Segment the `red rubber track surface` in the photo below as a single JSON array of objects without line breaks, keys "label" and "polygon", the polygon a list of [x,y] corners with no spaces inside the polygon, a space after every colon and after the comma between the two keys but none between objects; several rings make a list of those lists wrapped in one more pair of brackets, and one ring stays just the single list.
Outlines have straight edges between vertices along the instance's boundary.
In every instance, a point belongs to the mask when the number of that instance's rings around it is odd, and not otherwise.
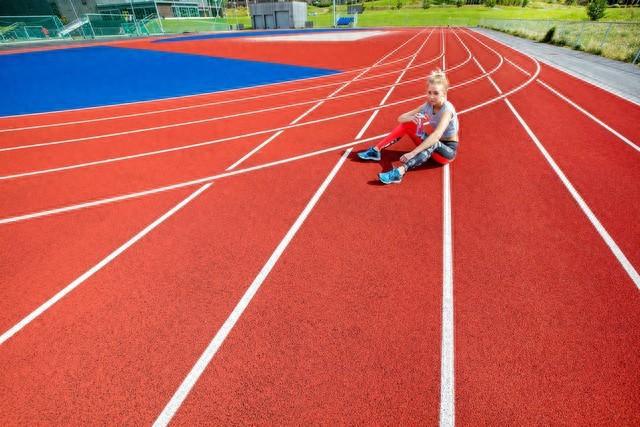
[{"label": "red rubber track surface", "polygon": [[[639,268],[640,152],[543,86],[551,86],[637,145],[640,140],[640,108],[472,31],[461,29],[396,30],[356,42],[303,44],[314,48],[293,50],[288,43],[215,40],[154,44],[148,41],[120,43],[125,46],[357,70],[322,78],[169,100],[0,119],[0,150],[0,165],[1,329],[3,333],[208,181],[119,201],[31,218],[14,218],[228,173],[163,222],[0,345],[0,422],[4,425],[65,424],[153,424],[343,152],[340,148],[289,162],[289,158],[388,133],[398,115],[416,106],[425,87],[423,76],[434,67],[445,67],[452,84],[448,97],[460,113],[460,150],[450,167],[454,297],[455,417],[459,424],[640,424],[639,290],[529,136],[504,99],[476,108],[502,91],[518,90],[506,97],[635,268]],[[363,163],[351,152],[172,419],[176,425],[269,423],[436,424],[440,416],[443,279],[443,167],[431,162],[406,175],[401,185],[381,186],[376,173],[390,168],[413,144],[406,139],[384,151],[381,163]],[[286,129],[241,163],[235,162],[275,134],[244,135],[354,112],[349,116]],[[156,154],[148,153],[227,137],[236,139]],[[374,120],[363,130],[375,107],[382,105]]]}]

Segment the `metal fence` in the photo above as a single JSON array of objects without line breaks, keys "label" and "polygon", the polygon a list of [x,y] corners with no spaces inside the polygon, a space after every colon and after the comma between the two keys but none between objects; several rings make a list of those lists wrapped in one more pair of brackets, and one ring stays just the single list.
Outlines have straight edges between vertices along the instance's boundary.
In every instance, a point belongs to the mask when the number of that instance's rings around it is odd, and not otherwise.
[{"label": "metal fence", "polygon": [[155,14],[149,15],[142,19],[136,18],[131,14],[122,14],[102,13],[100,14],[86,14],[76,20],[64,25],[57,16],[0,16],[0,43],[14,43],[40,41],[52,41],[75,39],[92,39],[106,37],[124,37],[199,32],[227,31],[232,28],[225,17],[203,17],[158,19]]},{"label": "metal fence", "polygon": [[63,27],[61,20],[56,16],[48,16],[0,16],[0,41],[7,42],[25,40],[56,38]]},{"label": "metal fence", "polygon": [[640,63],[640,22],[607,22],[573,21],[531,20],[504,20],[484,19],[480,22],[481,26],[536,40],[569,47],[613,59],[634,63]]}]

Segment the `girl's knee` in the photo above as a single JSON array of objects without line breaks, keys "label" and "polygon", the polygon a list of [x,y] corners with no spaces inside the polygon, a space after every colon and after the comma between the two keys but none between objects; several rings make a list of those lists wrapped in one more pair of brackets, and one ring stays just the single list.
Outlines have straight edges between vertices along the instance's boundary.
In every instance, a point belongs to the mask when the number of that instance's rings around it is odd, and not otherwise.
[{"label": "girl's knee", "polygon": [[436,152],[434,152],[431,157],[433,160],[440,164],[445,165],[453,161],[455,157],[449,158],[446,157]]}]

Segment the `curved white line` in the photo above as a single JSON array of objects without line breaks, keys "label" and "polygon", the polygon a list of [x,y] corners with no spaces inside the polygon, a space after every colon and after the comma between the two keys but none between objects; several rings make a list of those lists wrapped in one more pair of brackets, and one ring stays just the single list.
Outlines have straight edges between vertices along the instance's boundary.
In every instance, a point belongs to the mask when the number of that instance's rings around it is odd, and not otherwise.
[{"label": "curved white line", "polygon": [[[0,176],[0,180],[5,180],[75,169],[139,158],[167,153],[181,150],[201,147],[223,142],[275,132],[279,132],[296,127],[320,123],[360,114],[365,112],[372,111],[397,105],[423,98],[423,94],[415,97],[398,101],[381,106],[377,106],[305,122],[289,124],[290,125],[255,132],[191,144],[125,156],[122,156],[90,162],[14,174],[2,176]],[[310,101],[306,101],[301,103],[256,111],[239,113],[232,115],[215,118],[215,120],[220,120],[226,118],[235,117],[283,108],[296,105],[302,105],[310,103]],[[467,81],[451,86],[450,90],[461,87],[481,79],[494,72],[502,65],[501,61],[495,68],[488,73],[482,74]],[[422,80],[424,77],[419,77],[400,84]],[[335,96],[333,99],[349,96],[349,94]],[[370,92],[373,90],[370,89],[356,93]],[[381,88],[386,88],[393,85],[386,85]],[[469,62],[467,58],[463,63]],[[436,59],[441,58],[441,53]],[[54,143],[44,143],[50,145]],[[464,110],[458,113],[464,113]]]},{"label": "curved white line", "polygon": [[[186,95],[149,100],[120,103],[100,106],[86,107],[48,112],[31,113],[5,116],[0,116],[0,120],[23,117],[52,114],[58,114],[77,111],[93,110],[103,108],[108,108],[146,103],[161,102],[179,99],[202,97],[213,95],[224,94],[231,92],[261,88],[292,83],[304,82],[310,80],[342,76],[359,72],[368,68],[363,66],[362,68],[352,69],[331,75],[318,76],[299,79],[282,82],[269,83],[248,87],[230,89],[190,95]],[[0,129],[0,132],[5,132],[22,130],[53,126],[62,126],[72,124],[88,123],[88,122],[130,117],[134,117],[139,114],[128,114],[125,115],[68,122],[62,122],[44,125],[38,125],[25,127],[15,128]],[[147,113],[140,113],[139,115],[176,111],[182,108],[166,109],[154,111]],[[388,66],[407,59],[412,55],[407,56],[387,63],[380,64],[380,67]],[[211,105],[208,103],[203,104],[197,104],[193,107],[186,108],[195,108],[202,106]],[[313,87],[311,89],[334,85],[332,82],[331,84],[321,85]],[[418,36],[420,32],[408,39],[405,43]],[[240,100],[253,99],[251,98],[246,98]],[[286,91],[279,93],[289,93]],[[340,82],[334,84],[342,84]],[[304,90],[311,90],[306,88]]]}]

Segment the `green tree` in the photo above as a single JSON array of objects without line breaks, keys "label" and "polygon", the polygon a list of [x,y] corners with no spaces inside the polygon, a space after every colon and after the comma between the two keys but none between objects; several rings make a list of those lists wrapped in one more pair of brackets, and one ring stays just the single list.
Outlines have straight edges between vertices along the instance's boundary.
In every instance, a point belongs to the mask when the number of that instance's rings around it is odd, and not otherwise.
[{"label": "green tree", "polygon": [[486,7],[491,8],[495,7],[496,3],[496,0],[484,0],[484,3]]},{"label": "green tree", "polygon": [[464,0],[456,0],[456,7],[458,7],[458,8],[463,6],[464,4]]},{"label": "green tree", "polygon": [[423,0],[422,3],[422,8],[425,9],[429,9],[431,6],[431,0]]},{"label": "green tree", "polygon": [[586,8],[589,19],[593,21],[596,21],[605,16],[605,10],[607,6],[606,0],[590,0]]},{"label": "green tree", "polygon": [[396,5],[396,9],[400,10],[403,6],[404,5],[402,0],[397,0]]}]

